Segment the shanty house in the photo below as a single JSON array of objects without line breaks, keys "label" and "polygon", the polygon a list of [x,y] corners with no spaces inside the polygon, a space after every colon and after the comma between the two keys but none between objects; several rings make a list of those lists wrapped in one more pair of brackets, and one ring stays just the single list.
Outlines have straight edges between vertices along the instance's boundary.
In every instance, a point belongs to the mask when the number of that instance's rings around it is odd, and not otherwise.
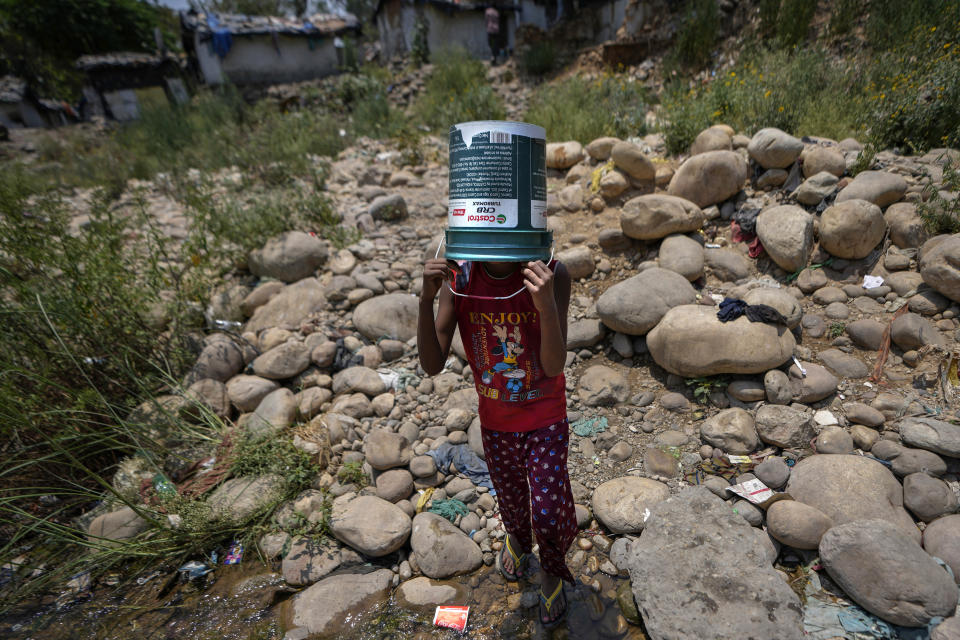
[{"label": "shanty house", "polygon": [[25,81],[13,76],[2,76],[0,80],[0,124],[7,128],[38,127],[46,127],[57,123],[50,121],[49,115],[43,104],[32,96]]},{"label": "shanty house", "polygon": [[205,84],[217,85],[227,82],[237,85],[265,85],[302,81],[338,73],[341,63],[339,50],[343,45],[343,37],[360,33],[360,24],[352,14],[316,14],[303,21],[278,17],[198,13],[193,11],[181,13],[182,40],[195,72]]},{"label": "shanty house", "polygon": [[141,102],[152,94],[166,97],[171,103],[180,104],[188,101],[189,97],[178,60],[174,56],[145,53],[118,52],[106,54],[81,56],[74,65],[85,74],[81,117],[86,120],[95,115],[105,116],[120,121],[136,120],[140,116]]}]

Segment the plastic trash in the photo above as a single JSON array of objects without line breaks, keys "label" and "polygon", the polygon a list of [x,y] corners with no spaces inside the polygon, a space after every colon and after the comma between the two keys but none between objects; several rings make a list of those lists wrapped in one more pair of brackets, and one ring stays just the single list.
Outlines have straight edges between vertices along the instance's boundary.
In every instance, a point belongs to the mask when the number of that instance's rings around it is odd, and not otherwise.
[{"label": "plastic trash", "polygon": [[223,560],[223,565],[229,565],[240,564],[243,558],[244,548],[240,541],[234,541],[230,546]]},{"label": "plastic trash", "polygon": [[239,330],[244,325],[240,322],[236,321],[231,321],[219,319],[212,320],[213,327],[223,330]]},{"label": "plastic trash", "polygon": [[178,572],[185,575],[189,579],[195,579],[203,577],[214,570],[211,566],[203,562],[197,561],[190,561],[178,568]]},{"label": "plastic trash", "polygon": [[158,473],[153,476],[152,483],[153,487],[158,496],[162,499],[167,499],[175,497],[179,494],[175,486],[163,473]]},{"label": "plastic trash", "polygon": [[433,622],[434,626],[443,627],[453,629],[459,632],[463,632],[466,627],[470,606],[438,606],[436,610]]},{"label": "plastic trash", "polygon": [[861,285],[863,289],[872,289],[880,287],[884,284],[884,278],[881,276],[865,275],[862,285]]},{"label": "plastic trash", "polygon": [[606,431],[608,424],[606,417],[593,417],[591,418],[582,418],[572,423],[571,427],[575,434],[581,437],[592,437],[601,432]]}]

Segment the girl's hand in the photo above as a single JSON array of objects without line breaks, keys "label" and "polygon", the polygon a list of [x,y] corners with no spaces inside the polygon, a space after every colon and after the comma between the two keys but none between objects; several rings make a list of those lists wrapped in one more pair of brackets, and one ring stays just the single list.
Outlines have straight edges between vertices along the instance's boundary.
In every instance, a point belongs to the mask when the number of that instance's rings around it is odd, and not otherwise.
[{"label": "girl's hand", "polygon": [[541,314],[556,307],[556,301],[554,295],[554,273],[540,260],[533,262],[528,262],[523,271],[524,285],[530,293],[535,307]]},{"label": "girl's hand", "polygon": [[432,301],[436,296],[443,284],[445,280],[453,281],[457,273],[459,273],[459,266],[454,260],[447,260],[439,259],[430,259],[425,262],[423,273],[423,283],[421,297],[424,300]]}]

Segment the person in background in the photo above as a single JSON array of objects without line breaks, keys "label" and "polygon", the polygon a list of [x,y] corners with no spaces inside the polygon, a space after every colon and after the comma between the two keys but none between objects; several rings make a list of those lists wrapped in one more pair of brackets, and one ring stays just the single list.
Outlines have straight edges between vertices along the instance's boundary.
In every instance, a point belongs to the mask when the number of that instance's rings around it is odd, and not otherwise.
[{"label": "person in background", "polygon": [[500,50],[500,15],[497,9],[491,5],[485,10],[486,28],[488,40],[492,55],[491,64],[496,66],[498,57]]}]

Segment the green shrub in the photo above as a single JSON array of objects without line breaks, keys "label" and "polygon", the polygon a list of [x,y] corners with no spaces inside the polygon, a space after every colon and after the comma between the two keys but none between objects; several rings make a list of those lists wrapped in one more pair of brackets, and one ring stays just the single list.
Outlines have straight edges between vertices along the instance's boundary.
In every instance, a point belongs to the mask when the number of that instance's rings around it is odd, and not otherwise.
[{"label": "green shrub", "polygon": [[817,0],[783,0],[779,11],[777,33],[778,39],[783,46],[796,46],[805,40],[811,21],[816,10]]},{"label": "green shrub", "polygon": [[719,33],[719,19],[718,6],[716,0],[687,0],[684,7],[672,53],[676,61],[685,66],[692,67],[698,67],[704,65],[709,60]]},{"label": "green shrub", "polygon": [[955,4],[947,0],[912,0],[905,2],[901,0],[867,0],[866,34],[868,43],[876,49],[884,50],[900,48],[917,28],[943,26],[950,27],[949,23],[942,22],[950,12],[956,10]]},{"label": "green shrub", "polygon": [[[918,204],[918,212],[930,234],[952,234],[960,232],[960,162],[955,158],[950,158],[944,163],[942,186],[938,189],[935,184],[931,183],[925,186],[924,191],[925,200]],[[953,195],[949,198],[942,196],[941,190]]]},{"label": "green shrub", "polygon": [[761,34],[768,37],[773,37],[776,33],[778,25],[778,20],[781,2],[781,0],[758,0],[758,10],[760,29]]},{"label": "green shrub", "polygon": [[864,0],[836,0],[833,5],[829,23],[829,30],[830,34],[836,37],[840,37],[844,36],[850,32],[863,10],[864,4]]},{"label": "green shrub", "polygon": [[232,474],[239,477],[269,475],[278,475],[284,479],[286,493],[288,497],[308,486],[320,470],[310,454],[294,446],[291,440],[284,438],[255,439],[251,437],[244,437],[236,444],[233,453],[235,457],[231,465]]},{"label": "green shrub", "polygon": [[505,111],[501,101],[487,80],[485,66],[479,61],[472,58],[462,49],[454,49],[438,55],[433,69],[415,106],[416,113],[420,121],[432,130],[444,133],[455,123],[476,120],[499,120],[505,118]]},{"label": "green shrub", "polygon": [[646,93],[642,86],[625,76],[609,74],[594,80],[573,76],[560,82],[539,87],[531,98],[525,120],[543,126],[546,130],[548,139],[553,141],[576,140],[586,143],[601,136],[614,136],[623,138],[645,134]]},{"label": "green shrub", "polygon": [[552,41],[548,40],[536,42],[525,48],[520,57],[520,70],[527,75],[532,76],[542,76],[551,72],[556,69],[559,63],[557,50]]}]

